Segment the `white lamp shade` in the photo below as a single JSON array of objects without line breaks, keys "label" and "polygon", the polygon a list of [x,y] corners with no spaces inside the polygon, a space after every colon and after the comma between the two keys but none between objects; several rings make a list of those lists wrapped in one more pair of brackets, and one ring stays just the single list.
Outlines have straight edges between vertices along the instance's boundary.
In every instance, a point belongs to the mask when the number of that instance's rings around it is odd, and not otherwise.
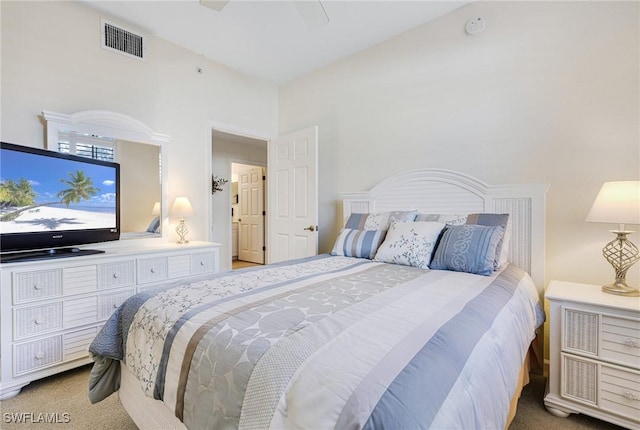
[{"label": "white lamp shade", "polygon": [[617,181],[615,182],[605,182],[595,200],[586,218],[586,222],[597,222],[615,224],[640,224],[640,181]]},{"label": "white lamp shade", "polygon": [[160,215],[161,211],[160,212],[161,207],[160,206],[160,202],[155,202],[155,203],[152,209],[152,215]]},{"label": "white lamp shade", "polygon": [[181,218],[194,216],[193,209],[188,198],[186,197],[177,197],[174,202],[170,211],[170,215],[174,217],[181,217]]}]

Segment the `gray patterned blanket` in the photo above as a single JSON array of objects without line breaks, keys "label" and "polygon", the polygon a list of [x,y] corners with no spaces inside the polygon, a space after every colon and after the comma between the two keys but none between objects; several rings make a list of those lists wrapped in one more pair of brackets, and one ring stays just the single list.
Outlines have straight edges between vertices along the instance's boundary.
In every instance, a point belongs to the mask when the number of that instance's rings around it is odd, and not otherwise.
[{"label": "gray patterned blanket", "polygon": [[321,256],[272,266],[229,273],[132,297],[112,316],[90,347],[95,363],[90,382],[90,399],[97,402],[119,388],[119,361],[124,361],[147,395],[163,401],[189,429],[248,428],[503,428],[522,362],[535,331],[544,317],[533,282],[524,272],[513,265],[490,277],[455,272],[427,270],[345,257]]}]

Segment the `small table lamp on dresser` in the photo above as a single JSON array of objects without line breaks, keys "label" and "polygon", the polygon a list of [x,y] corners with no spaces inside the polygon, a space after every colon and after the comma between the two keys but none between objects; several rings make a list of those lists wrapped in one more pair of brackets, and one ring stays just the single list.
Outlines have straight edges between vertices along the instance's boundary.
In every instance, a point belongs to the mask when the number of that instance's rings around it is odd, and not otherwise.
[{"label": "small table lamp on dresser", "polygon": [[177,243],[183,245],[189,242],[185,237],[188,232],[188,229],[185,223],[185,217],[189,217],[193,216],[194,212],[191,203],[187,197],[177,197],[174,202],[171,208],[170,213],[171,216],[180,218],[179,224],[176,228],[176,231],[179,237]]},{"label": "small table lamp on dresser", "polygon": [[637,288],[629,287],[626,282],[626,274],[629,268],[640,259],[640,253],[638,249],[626,236],[634,231],[625,231],[625,224],[640,224],[640,181],[619,181],[615,182],[605,182],[596,198],[586,219],[587,222],[595,222],[615,224],[619,224],[618,230],[611,230],[612,233],[616,234],[616,238],[603,247],[603,254],[605,258],[613,267],[616,274],[614,283],[602,287],[602,291],[606,293],[628,296],[639,296],[640,292]]}]

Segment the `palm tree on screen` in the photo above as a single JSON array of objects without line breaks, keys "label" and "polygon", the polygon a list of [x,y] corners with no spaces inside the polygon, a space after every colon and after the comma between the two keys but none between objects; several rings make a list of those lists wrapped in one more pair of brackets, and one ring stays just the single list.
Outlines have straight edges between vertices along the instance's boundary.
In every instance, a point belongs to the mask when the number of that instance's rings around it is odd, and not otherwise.
[{"label": "palm tree on screen", "polygon": [[0,221],[13,221],[23,213],[29,211],[39,211],[39,207],[55,205],[59,203],[64,203],[68,208],[71,203],[78,203],[83,200],[88,200],[97,194],[101,191],[93,185],[93,180],[85,175],[84,171],[78,170],[77,171],[68,173],[69,179],[60,179],[60,181],[68,187],[58,192],[56,196],[62,199],[58,201],[36,204],[35,199],[37,194],[34,190],[32,184],[26,179],[22,178],[17,181],[9,180],[5,180],[0,183],[0,211],[8,210],[7,212],[0,214]]},{"label": "palm tree on screen", "polygon": [[61,179],[60,181],[69,187],[58,192],[57,197],[60,197],[62,202],[68,207],[71,203],[78,203],[83,200],[88,200],[100,192],[100,190],[94,186],[92,179],[86,176],[82,170],[76,170],[78,171],[69,173],[69,179]]}]

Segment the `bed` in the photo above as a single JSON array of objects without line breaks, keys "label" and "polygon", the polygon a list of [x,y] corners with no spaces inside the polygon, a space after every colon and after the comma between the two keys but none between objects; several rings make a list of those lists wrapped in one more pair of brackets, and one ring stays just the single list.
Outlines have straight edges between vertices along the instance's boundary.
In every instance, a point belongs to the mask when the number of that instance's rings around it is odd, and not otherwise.
[{"label": "bed", "polygon": [[441,169],[418,169],[390,177],[367,192],[342,194],[343,227],[330,254],[226,273],[181,284],[165,285],[133,296],[116,311],[89,348],[96,361],[90,377],[90,398],[93,403],[118,390],[122,404],[140,428],[289,428],[293,429],[352,428],[505,428],[514,414],[514,404],[526,379],[528,351],[545,316],[539,303],[544,275],[544,184],[489,186],[469,176]]}]

